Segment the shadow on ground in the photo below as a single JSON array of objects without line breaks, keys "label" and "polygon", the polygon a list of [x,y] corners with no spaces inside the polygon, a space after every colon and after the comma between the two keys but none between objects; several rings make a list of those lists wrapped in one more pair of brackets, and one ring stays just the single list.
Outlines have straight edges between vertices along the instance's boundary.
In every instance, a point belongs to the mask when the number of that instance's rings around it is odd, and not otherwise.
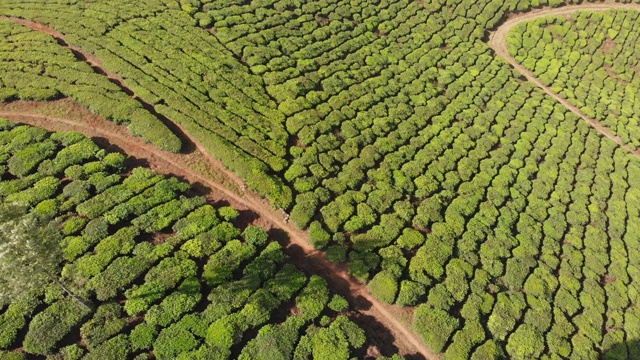
[{"label": "shadow on ground", "polygon": [[640,359],[640,338],[635,340],[631,340],[615,344],[603,352],[600,358],[606,360],[636,360]]}]

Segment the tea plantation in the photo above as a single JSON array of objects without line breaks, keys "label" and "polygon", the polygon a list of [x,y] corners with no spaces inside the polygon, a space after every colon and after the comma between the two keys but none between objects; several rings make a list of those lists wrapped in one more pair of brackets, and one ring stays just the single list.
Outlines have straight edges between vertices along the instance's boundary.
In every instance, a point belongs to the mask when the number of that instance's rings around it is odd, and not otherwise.
[{"label": "tea plantation", "polygon": [[[446,359],[555,359],[640,358],[640,228],[640,160],[517,72],[486,44],[492,32],[510,17],[525,16],[538,9],[592,3],[575,0],[277,0],[83,1],[5,0],[0,3],[0,30],[6,35],[0,42],[0,93],[5,101],[70,97],[107,118],[129,125],[132,132],[173,151],[179,151],[179,137],[167,134],[167,145],[159,141],[169,129],[148,110],[177,124],[278,209],[284,209],[298,228],[308,230],[309,241],[335,263],[343,263],[383,302],[409,308],[415,330],[429,348]],[[126,180],[91,180],[92,172],[76,167],[65,178],[88,181],[87,200],[60,194],[59,166],[39,152],[41,165],[32,165],[31,154],[25,170],[10,177],[6,198],[29,203],[37,212],[52,196],[59,211],[75,212],[83,228],[67,235],[65,277],[105,304],[92,316],[74,310],[68,328],[80,327],[89,351],[93,345],[83,333],[103,319],[125,319],[131,331],[115,331],[100,344],[142,356],[150,348],[158,356],[253,357],[269,343],[287,357],[324,359],[325,341],[341,341],[334,348],[361,356],[366,337],[339,311],[325,308],[334,294],[308,290],[322,280],[300,273],[283,257],[272,258],[273,243],[250,241],[242,231],[223,227],[233,235],[209,245],[209,236],[192,234],[187,222],[212,222],[202,233],[214,231],[230,221],[195,197],[177,198],[182,188],[172,184],[168,207],[139,210],[138,193],[124,182],[149,175],[130,174]],[[635,150],[640,144],[637,62],[638,10],[619,9],[538,18],[519,25],[507,37],[509,53],[553,90]],[[277,324],[266,325],[270,314],[292,298],[300,308],[307,293],[324,294],[314,315],[291,315]],[[34,294],[17,312],[30,315],[43,301],[54,314],[75,303],[48,294]],[[99,58],[105,69],[123,78],[119,85],[94,72],[70,46]],[[118,243],[119,255],[85,232],[97,218],[109,225],[108,244]],[[162,231],[173,223],[175,235],[160,244],[138,240],[138,234]],[[248,260],[264,258],[274,264],[256,281]],[[262,327],[255,338],[240,349],[233,337]],[[164,315],[174,301],[192,304],[191,310]],[[184,350],[172,346],[173,333],[190,338]],[[31,347],[31,329],[24,337],[26,351],[46,351]],[[158,274],[185,267],[185,274],[173,277]],[[222,252],[235,270],[222,271]],[[133,340],[137,333],[150,339],[142,346]],[[50,342],[48,352],[62,339],[70,330]],[[65,41],[42,34],[57,30]],[[216,296],[227,297],[219,311]],[[140,294],[151,294],[152,301],[139,300]],[[597,2],[605,10],[613,1]],[[170,285],[157,285],[170,277]]]},{"label": "tea plantation", "polygon": [[535,73],[542,81],[582,110],[587,115],[600,121],[636,150],[640,144],[640,128],[637,122],[638,105],[634,101],[640,86],[640,78],[637,74],[639,55],[637,48],[638,24],[638,12],[630,10],[612,10],[604,13],[592,12],[580,12],[568,19],[564,17],[549,17],[522,24],[510,34],[509,44],[512,55],[527,68]]},{"label": "tea plantation", "polygon": [[120,87],[112,83],[105,77],[96,73],[86,62],[78,61],[68,49],[59,45],[52,37],[3,20],[0,24],[0,100],[4,102],[18,98],[24,100],[51,100],[61,97],[70,97],[86,107],[108,119],[120,124],[126,124],[132,133],[141,136],[147,141],[173,152],[179,152],[181,147],[180,139],[139,103],[125,94]]},{"label": "tea plantation", "polygon": [[219,359],[230,358],[251,359],[326,358],[328,351],[335,359],[347,359],[360,353],[369,342],[364,331],[350,319],[349,302],[328,290],[326,279],[300,271],[264,229],[253,225],[238,227],[238,211],[230,207],[216,207],[206,203],[203,197],[190,195],[190,185],[172,177],[165,177],[143,167],[127,168],[125,155],[103,150],[79,133],[49,133],[39,128],[15,124],[0,118],[0,196],[3,202],[27,204],[38,217],[57,219],[64,262],[60,276],[63,283],[77,294],[93,303],[89,308],[67,294],[55,283],[0,304],[0,349],[21,351],[0,353],[1,359],[23,359],[27,355],[48,355],[47,359]]}]

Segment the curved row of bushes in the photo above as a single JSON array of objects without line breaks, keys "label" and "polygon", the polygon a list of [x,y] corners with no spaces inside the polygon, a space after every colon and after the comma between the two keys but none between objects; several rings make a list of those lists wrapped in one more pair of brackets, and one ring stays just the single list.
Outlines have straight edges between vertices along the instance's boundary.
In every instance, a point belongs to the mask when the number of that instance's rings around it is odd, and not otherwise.
[{"label": "curved row of bushes", "polygon": [[146,141],[172,152],[179,152],[182,146],[180,139],[174,134],[158,119],[104,76],[96,73],[89,65],[76,59],[69,49],[59,45],[54,38],[11,22],[7,20],[1,20],[0,25],[0,101],[4,102],[16,99],[32,101],[45,101],[63,97],[70,97],[94,112],[119,124],[125,124],[134,135],[142,137]]},{"label": "curved row of bushes", "polygon": [[613,10],[606,12],[579,12],[572,16],[571,20],[565,18],[549,17],[521,24],[510,33],[508,40],[511,54],[528,69],[534,72],[539,79],[568,101],[582,110],[586,115],[599,121],[606,126],[626,144],[636,150],[640,144],[640,128],[638,124],[638,115],[640,108],[635,100],[640,84],[637,72],[640,55],[636,49],[638,37],[638,11],[630,10]]},{"label": "curved row of bushes", "polygon": [[[324,278],[299,271],[265,229],[254,225],[238,225],[239,212],[231,207],[213,207],[203,197],[187,195],[191,186],[176,179],[159,175],[146,168],[126,168],[123,154],[107,152],[79,133],[50,133],[38,128],[15,124],[0,118],[0,201],[25,203],[37,216],[56,219],[62,240],[60,245],[64,259],[60,279],[65,286],[94,305],[90,310],[54,283],[0,305],[0,359],[24,359],[26,355],[43,355],[64,359],[223,359],[238,356],[243,359],[323,358],[329,354],[336,359],[350,359],[371,344],[364,331],[353,320],[349,302],[329,290]],[[35,157],[24,157],[33,149],[50,149]]]}]

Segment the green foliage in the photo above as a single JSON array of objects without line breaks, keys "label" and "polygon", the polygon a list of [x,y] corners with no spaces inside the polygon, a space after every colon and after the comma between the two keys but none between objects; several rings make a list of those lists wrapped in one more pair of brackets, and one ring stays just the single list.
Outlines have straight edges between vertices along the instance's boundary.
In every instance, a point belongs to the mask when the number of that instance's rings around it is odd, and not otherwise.
[{"label": "green foliage", "polygon": [[309,238],[314,247],[318,249],[324,249],[329,242],[330,238],[330,234],[323,229],[322,224],[318,221],[313,221],[309,227]]},{"label": "green foliage", "polygon": [[416,308],[414,315],[414,326],[419,335],[423,338],[425,342],[433,351],[438,352],[442,350],[454,331],[457,327],[459,323],[457,319],[448,314],[446,311],[432,307],[426,304],[422,304]]},{"label": "green foliage", "polygon": [[504,293],[499,293],[497,297],[497,301],[490,316],[487,323],[487,326],[497,339],[502,339],[506,338],[516,324],[521,312],[525,305],[522,297],[515,294],[511,296],[508,296]]},{"label": "green foliage", "polygon": [[5,349],[10,347],[16,340],[19,331],[24,328],[27,323],[29,318],[33,313],[41,302],[37,296],[30,294],[19,297],[8,306],[0,318],[0,348]]},{"label": "green foliage", "polygon": [[349,254],[349,271],[356,277],[362,280],[368,280],[370,271],[378,267],[380,260],[379,256],[373,253],[369,252],[361,252],[351,251]]},{"label": "green foliage", "polygon": [[4,203],[0,208],[0,250],[2,254],[0,261],[0,269],[3,275],[0,281],[2,288],[0,292],[0,304],[8,304],[22,294],[39,290],[51,280],[57,281],[57,277],[60,270],[60,263],[62,259],[62,253],[59,243],[61,237],[55,222],[45,220],[32,213],[24,213],[25,209],[21,206],[10,203]]},{"label": "green foliage", "polygon": [[327,258],[331,261],[335,263],[342,263],[346,261],[347,259],[347,247],[340,245],[334,245],[327,248],[326,253]]},{"label": "green foliage", "polygon": [[329,300],[329,295],[326,282],[323,278],[314,275],[310,277],[309,281],[306,287],[302,289],[300,293],[296,298],[296,303],[301,312],[301,316],[305,321],[309,321],[319,317]]},{"label": "green foliage", "polygon": [[225,206],[218,209],[218,211],[219,215],[226,221],[230,221],[234,220],[240,216],[240,212],[230,206]]},{"label": "green foliage", "polygon": [[181,321],[161,330],[153,345],[154,353],[158,359],[170,359],[174,358],[179,354],[187,352],[195,348],[200,343],[190,330],[190,324],[186,321]]},{"label": "green foliage", "polygon": [[73,217],[64,222],[62,229],[62,232],[64,236],[72,235],[77,233],[83,229],[87,223],[86,219],[85,219],[81,217]]},{"label": "green foliage", "polygon": [[50,139],[60,143],[64,146],[68,146],[72,144],[76,143],[86,138],[87,137],[80,132],[72,131],[66,132],[58,132],[50,134]]},{"label": "green foliage", "polygon": [[249,298],[246,304],[239,313],[239,316],[243,318],[246,321],[243,327],[256,327],[265,323],[269,320],[270,313],[280,305],[280,300],[270,292],[264,289],[260,289],[253,293]]},{"label": "green foliage", "polygon": [[269,237],[266,231],[262,228],[258,226],[252,225],[248,225],[245,229],[242,234],[244,239],[247,243],[257,247],[261,247],[265,245]]},{"label": "green foliage", "polygon": [[384,271],[377,274],[368,284],[370,288],[373,295],[380,300],[386,303],[394,303],[398,289],[397,279],[390,273]]},{"label": "green foliage", "polygon": [[[117,171],[123,170],[124,168],[124,162],[126,161],[126,157],[125,155],[120,153],[113,152],[108,154],[103,158],[102,157],[102,162],[106,165]],[[132,177],[129,178],[133,178],[133,175]]]},{"label": "green foliage", "polygon": [[17,203],[32,206],[53,196],[57,191],[61,181],[56,178],[50,176],[36,182],[31,188],[8,195],[6,199],[9,203]]},{"label": "green foliage", "polygon": [[290,218],[299,228],[303,228],[307,227],[315,212],[318,205],[318,201],[317,196],[313,193],[303,193],[296,197],[295,205],[292,210]]},{"label": "green foliage", "polygon": [[215,208],[209,205],[205,205],[188,214],[186,217],[179,220],[174,224],[172,228],[177,235],[177,239],[188,239],[205,232],[209,230],[220,223]]},{"label": "green foliage", "polygon": [[234,239],[239,237],[241,233],[239,229],[232,224],[228,222],[224,222],[212,228],[211,234],[216,240],[222,243],[226,243]]},{"label": "green foliage", "polygon": [[63,357],[64,360],[79,360],[84,356],[85,352],[82,348],[75,344],[74,345],[70,345],[63,348],[61,350],[59,354]]},{"label": "green foliage", "polygon": [[26,359],[26,355],[24,353],[16,351],[14,352],[10,352],[0,351],[0,359],[5,360],[24,360]]},{"label": "green foliage", "polygon": [[397,241],[399,246],[404,248],[411,249],[415,248],[423,244],[425,240],[424,235],[416,230],[410,229],[405,229],[402,234]]},{"label": "green foliage", "polygon": [[301,340],[295,352],[294,358],[303,358],[307,356],[312,356],[313,358],[332,359],[349,359],[350,347],[356,348],[360,348],[366,340],[364,334],[364,332],[343,316],[340,316],[327,327],[310,330]]},{"label": "green foliage", "polygon": [[356,349],[360,348],[365,345],[366,341],[366,337],[365,332],[347,317],[343,315],[339,315],[333,322],[330,326],[330,328],[338,329],[342,333],[344,334],[352,348]]},{"label": "green foliage", "polygon": [[83,324],[80,330],[81,335],[83,340],[89,349],[95,352],[99,345],[103,344],[104,342],[124,329],[127,323],[126,319],[122,317],[122,307],[113,303],[106,303],[100,306],[99,306],[91,319]]},{"label": "green foliage", "polygon": [[115,297],[126,288],[130,286],[132,282],[151,266],[151,259],[144,255],[130,257],[126,256],[117,258],[106,268],[88,281],[86,285],[88,289],[95,291],[98,300],[103,301],[111,299]]},{"label": "green foliage", "polygon": [[237,341],[237,337],[241,334],[241,328],[237,317],[230,315],[232,316],[226,316],[214,322],[209,328],[207,332],[206,343],[210,346],[225,349],[230,349],[233,344]]},{"label": "green foliage", "polygon": [[57,148],[56,144],[52,140],[47,140],[49,141],[37,142],[15,152],[12,157],[8,159],[7,164],[9,173],[19,177],[23,177],[31,172],[44,160],[52,156]]},{"label": "green foliage", "polygon": [[541,333],[527,324],[523,324],[522,326],[518,327],[514,333],[509,338],[506,348],[508,354],[513,358],[520,358],[524,359],[533,358],[538,358],[544,350],[544,339]]},{"label": "green foliage", "polygon": [[426,290],[424,285],[420,283],[408,280],[403,280],[400,285],[400,289],[397,297],[396,302],[399,306],[412,306],[417,305],[421,298],[426,294]]},{"label": "green foliage", "polygon": [[157,327],[153,325],[146,323],[141,323],[134,328],[131,332],[129,336],[129,340],[132,346],[133,350],[146,350],[150,349],[158,333]]},{"label": "green foliage", "polygon": [[103,359],[108,360],[115,360],[128,358],[132,352],[131,345],[127,336],[123,334],[120,334],[99,345],[91,352],[84,357],[84,359],[93,360]]},{"label": "green foliage", "polygon": [[[23,207],[8,207],[1,220],[6,243],[16,242],[2,260],[19,259],[21,271],[1,280],[19,290],[19,296],[8,296],[5,304],[0,306],[0,348],[22,348],[29,356],[44,355],[52,359],[147,359],[153,354],[158,359],[192,359],[229,358],[236,347],[241,357],[292,358],[299,338],[319,317],[332,331],[331,339],[347,340],[340,353],[352,354],[366,343],[363,331],[345,317],[337,316],[326,307],[332,297],[331,307],[343,312],[348,309],[347,301],[330,292],[324,279],[315,275],[310,278],[292,264],[277,241],[269,241],[268,233],[261,227],[249,226],[242,232],[231,223],[240,213],[229,207],[217,209],[199,197],[179,196],[190,191],[189,185],[174,178],[165,178],[146,168],[126,168],[127,158],[96,149],[85,137],[54,135],[28,127],[12,127],[6,124],[5,129],[20,129],[10,137],[0,130],[0,163],[8,146],[21,148],[40,141],[54,141],[62,147],[54,161],[43,161],[38,173],[28,174],[9,180],[0,179],[0,188],[20,198],[39,199]],[[34,286],[16,281],[17,277],[38,273]],[[39,255],[33,255],[48,242],[56,247]],[[84,156],[68,150],[75,144],[82,144],[74,150],[91,149]],[[296,301],[292,313],[281,312],[292,298]],[[44,178],[52,191],[37,192]],[[251,341],[240,342],[245,333],[258,333]],[[75,334],[80,334],[80,343],[66,346]],[[58,216],[60,222],[48,222],[44,215]],[[206,282],[209,295],[203,300],[202,287]],[[17,246],[18,240],[32,242],[29,246]],[[94,299],[96,307],[82,298]],[[14,351],[5,356],[23,356]],[[163,234],[169,226],[174,234]]]},{"label": "green foliage", "polygon": [[279,359],[283,360],[287,359],[291,359],[294,349],[295,344],[298,339],[298,332],[301,326],[301,321],[296,317],[290,317],[284,323],[276,325],[267,324],[259,330],[258,335],[247,344],[238,358],[242,360],[259,359],[264,360]]},{"label": "green foliage", "polygon": [[303,286],[304,286],[307,280],[305,274],[296,269],[296,267],[291,264],[286,264],[275,276],[264,284],[264,287],[273,294],[281,301],[285,301],[291,299],[294,294]]},{"label": "green foliage", "polygon": [[349,304],[347,300],[343,297],[339,295],[334,295],[331,299],[331,300],[327,306],[332,310],[339,312],[348,310],[349,308]]},{"label": "green foliage", "polygon": [[89,309],[85,306],[72,298],[68,297],[53,304],[41,312],[35,315],[29,324],[28,332],[26,333],[23,344],[26,351],[30,353],[45,355],[50,353],[54,350],[56,345],[68,335],[72,329],[80,324],[84,317],[89,314]]},{"label": "green foliage", "polygon": [[191,311],[199,301],[201,297],[199,280],[195,276],[187,279],[179,286],[175,292],[164,298],[160,304],[152,306],[147,312],[145,319],[148,324],[156,324],[162,327],[165,327],[172,322],[178,320],[180,316]]},{"label": "green foliage", "polygon": [[194,238],[187,241],[181,246],[181,250],[185,251],[187,253],[191,256],[197,258],[202,258],[213,254],[223,245],[219,242],[218,242],[210,232],[204,233],[198,235]]},{"label": "green foliage", "polygon": [[[131,198],[124,203],[119,204],[104,214],[104,218],[109,224],[114,224],[127,218],[132,215],[139,216],[145,213],[152,208],[156,206],[176,198],[177,194],[186,191],[189,187],[186,183],[182,183],[175,178],[160,180],[151,188],[146,189],[142,193]],[[148,182],[144,180],[143,184]]]},{"label": "green foliage", "polygon": [[210,257],[204,268],[204,272],[203,276],[209,285],[218,285],[231,279],[233,272],[241,263],[243,261],[253,256],[256,250],[254,246],[250,244],[244,244],[237,240],[230,241],[221,249],[217,253]]},{"label": "green foliage", "polygon": [[153,233],[164,229],[170,226],[175,221],[181,218],[187,214],[192,210],[205,203],[204,197],[200,197],[186,198],[182,197],[158,206],[148,211],[144,214],[132,220],[131,223],[147,233]]},{"label": "green foliage", "polygon": [[[162,121],[173,123],[278,208],[282,208],[301,229],[309,227],[309,239],[332,260],[349,263],[347,269],[386,301],[416,307],[414,326],[434,348],[450,358],[542,357],[543,350],[549,358],[595,358],[615,343],[636,338],[637,228],[640,167],[627,150],[639,148],[637,52],[638,12],[623,9],[565,14],[523,22],[509,33],[506,49],[550,89],[599,123],[596,129],[515,71],[485,44],[487,34],[514,14],[578,1],[358,1],[354,2],[216,1],[142,2],[138,4],[87,2],[79,6],[56,2],[10,0],[0,6],[4,15],[42,22],[65,34],[66,42],[99,58],[106,68],[122,77],[131,92],[124,92],[48,36],[7,21],[1,26],[0,99],[71,97],[89,109],[174,152],[181,148]],[[333,311],[325,309],[333,293],[317,288],[313,297],[297,273],[284,266],[289,263],[266,239],[253,242],[232,224],[234,211],[215,210],[190,197],[187,185],[135,176],[119,169],[122,157],[108,154],[75,135],[51,137],[44,131],[0,121],[0,195],[3,201],[19,200],[40,214],[68,219],[76,210],[108,224],[105,235],[88,238],[79,225],[65,233],[63,280],[78,291],[102,301],[126,293],[132,315],[159,308],[185,279],[166,270],[163,258],[190,259],[210,290],[200,330],[186,326],[193,337],[181,358],[223,358],[243,353],[245,331],[255,340],[263,327],[265,337],[244,356],[259,356],[262,344],[283,357],[354,356],[347,336],[332,333]],[[270,322],[276,305],[288,295],[297,299],[300,339],[269,342],[273,333],[295,331]],[[202,344],[204,328],[230,317],[239,330],[220,340],[221,348]],[[144,234],[122,242],[111,238],[118,229],[133,227],[140,226]],[[185,315],[158,316],[154,317],[173,326]],[[624,345],[624,356],[638,358],[636,347]],[[167,338],[165,357],[178,356]],[[48,290],[45,301],[56,301],[60,294]],[[600,135],[604,130],[624,147]],[[170,227],[177,233],[166,239]]]},{"label": "green foliage", "polygon": [[[137,314],[146,310],[156,301],[162,298],[167,290],[171,289],[177,285],[181,280],[189,278],[195,275],[197,270],[195,262],[178,255],[164,259],[152,269],[147,272],[143,284],[129,288],[125,293],[128,299],[125,305],[125,310],[131,315]],[[175,294],[172,299],[167,305],[166,312],[163,306],[156,306],[156,312],[153,316],[166,317],[170,322],[173,312],[181,310],[173,307],[177,302],[193,303],[198,301],[200,287],[193,279],[184,283],[181,291]]]},{"label": "green foliage", "polygon": [[494,340],[489,340],[483,344],[476,349],[471,358],[471,359],[476,360],[492,359],[496,359],[503,358],[504,355],[500,347]]},{"label": "green foliage", "polygon": [[395,354],[390,357],[384,356],[378,357],[378,359],[383,360],[405,360],[405,357],[397,354]]},{"label": "green foliage", "polygon": [[108,223],[102,218],[98,218],[88,222],[82,233],[83,237],[87,239],[88,243],[92,244],[92,245],[97,243],[101,240],[107,237],[109,233],[108,228]]}]

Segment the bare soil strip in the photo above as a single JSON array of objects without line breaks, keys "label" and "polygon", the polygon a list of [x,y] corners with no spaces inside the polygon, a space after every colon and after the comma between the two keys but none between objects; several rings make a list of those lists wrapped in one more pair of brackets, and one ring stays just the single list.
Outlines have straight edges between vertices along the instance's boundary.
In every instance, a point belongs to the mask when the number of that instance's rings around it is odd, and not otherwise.
[{"label": "bare soil strip", "polygon": [[[247,192],[240,196],[214,181],[185,165],[184,154],[173,154],[146,143],[134,137],[122,127],[101,119],[93,119],[93,123],[82,123],[66,119],[22,112],[0,112],[0,116],[53,130],[52,123],[62,128],[55,130],[72,130],[79,131],[89,136],[103,137],[129,154],[146,159],[155,170],[165,174],[169,173],[183,177],[193,182],[199,182],[208,186],[220,194],[223,201],[227,201],[235,208],[253,210],[268,223],[264,226],[279,228],[285,232],[290,243],[286,250],[298,266],[311,274],[319,274],[327,279],[330,287],[348,298],[354,306],[363,316],[361,323],[369,328],[369,334],[374,333],[381,348],[397,347],[400,353],[428,359],[440,359],[422,341],[409,324],[402,323],[397,316],[401,311],[397,306],[383,304],[372,295],[366,286],[349,274],[346,265],[333,263],[327,259],[323,252],[316,250],[307,240],[307,234],[284,220],[284,213],[273,209],[269,203],[252,192]],[[68,47],[80,61],[85,61],[100,73],[106,76],[133,97],[140,101],[120,76],[107,70],[99,58],[77,47],[68,44],[61,33],[46,25],[18,18],[0,16],[0,19],[8,20],[54,37],[60,45]],[[177,128],[179,136],[194,144],[198,155],[207,160],[214,167],[213,171],[223,172],[225,176],[234,181],[242,189],[246,189],[244,182],[239,176],[229,170],[200,143],[177,124],[173,123],[171,129]],[[147,109],[154,107],[150,104],[144,104]]]},{"label": "bare soil strip", "polygon": [[524,13],[514,13],[502,24],[494,31],[490,33],[488,44],[498,55],[508,62],[520,73],[550,96],[556,100],[569,110],[580,117],[588,124],[605,136],[613,141],[636,156],[640,158],[640,150],[635,150],[631,148],[626,144],[617,136],[612,133],[610,129],[598,121],[587,116],[577,107],[571,104],[565,99],[545,85],[535,76],[535,74],[516,61],[509,53],[506,40],[509,33],[514,27],[521,23],[531,21],[541,17],[550,16],[559,16],[570,15],[579,11],[605,11],[613,9],[632,9],[640,11],[640,4],[624,4],[608,1],[601,3],[586,3],[579,5],[571,5],[558,8],[545,8],[537,9]]},{"label": "bare soil strip", "polygon": [[[315,249],[308,243],[306,233],[285,222],[283,214],[272,209],[268,202],[252,193],[246,193],[240,196],[187,166],[190,162],[184,154],[171,154],[132,136],[122,127],[94,117],[91,122],[81,122],[34,113],[4,111],[0,110],[0,116],[21,122],[54,130],[76,130],[93,137],[103,137],[132,156],[145,159],[153,169],[161,173],[181,176],[189,181],[202,183],[216,191],[209,195],[210,200],[228,202],[241,210],[253,210],[269,223],[263,225],[282,229],[287,234],[290,241],[288,248],[290,254],[300,267],[312,273],[318,273],[331,280],[332,286],[350,298],[360,313],[371,317],[389,330],[396,346],[405,354],[421,355],[428,359],[439,359],[437,355],[427,348],[411,328],[397,320],[400,311],[397,307],[384,304],[375,299],[364,285],[349,274],[345,265],[333,263],[327,260],[323,253]],[[509,55],[506,44],[506,38],[510,30],[518,24],[544,16],[557,16],[571,14],[580,10],[601,11],[617,8],[629,8],[640,10],[640,4],[623,4],[606,2],[566,6],[559,8],[536,9],[530,12],[512,14],[507,21],[490,34],[489,46],[529,80],[605,136],[636,155],[640,157],[640,151],[633,151],[599,121],[590,118],[542,83],[530,72]],[[69,48],[79,59],[88,63],[131,94],[131,90],[127,88],[123,79],[105,68],[99,58],[67,43],[62,34],[45,25],[23,19],[0,16],[0,19],[5,19],[47,34],[57,39],[60,44]],[[197,154],[203,158],[242,188],[246,187],[242,179],[227,169],[195,139],[177,125],[183,135],[196,146]],[[379,340],[385,342],[392,340],[383,336]]]},{"label": "bare soil strip", "polygon": [[[392,341],[402,354],[423,356],[428,359],[439,359],[438,355],[427,348],[412,329],[398,320],[401,310],[394,306],[383,304],[373,297],[365,285],[350,275],[345,265],[332,263],[323,254],[308,243],[306,233],[285,222],[282,212],[273,210],[267,201],[250,192],[240,196],[191,168],[188,164],[192,162],[187,154],[174,154],[161,150],[134,137],[122,127],[94,116],[90,120],[82,122],[23,111],[6,111],[0,108],[0,116],[55,131],[68,130],[80,131],[88,136],[104,138],[132,156],[146,160],[151,168],[161,173],[180,176],[191,182],[198,182],[211,188],[214,192],[208,195],[210,200],[227,202],[238,209],[254,211],[267,222],[265,226],[283,230],[288,236],[290,242],[286,249],[298,266],[311,273],[317,273],[328,279],[332,287],[348,297],[364,317],[370,317],[369,325],[378,323],[381,327],[378,341],[383,342]],[[489,46],[529,80],[608,138],[640,157],[640,151],[633,151],[608,129],[599,122],[586,116],[579,110],[542,83],[530,72],[509,55],[506,44],[506,38],[510,30],[519,23],[550,15],[557,16],[571,14],[580,10],[601,11],[617,8],[629,8],[640,10],[639,4],[603,3],[574,5],[557,8],[538,9],[525,13],[515,13],[490,35]],[[85,61],[137,99],[120,76],[107,70],[99,58],[67,43],[64,39],[64,35],[45,25],[23,19],[0,16],[0,19],[8,20],[52,36],[62,45],[68,47],[80,60]],[[208,160],[214,171],[222,172],[242,188],[246,188],[243,180],[227,169],[195,139],[177,125],[175,125],[196,147],[197,156]],[[392,333],[383,334],[387,330]]]},{"label": "bare soil strip", "polygon": [[[189,167],[191,155],[170,153],[134,137],[123,127],[97,117],[85,118],[81,122],[67,119],[26,112],[6,111],[0,106],[0,116],[15,121],[45,128],[51,131],[77,131],[91,137],[103,138],[135,158],[146,160],[150,168],[160,173],[178,176],[190,182],[203,184],[213,190],[208,196],[209,201],[224,201],[240,210],[251,210],[267,221],[256,220],[259,224],[272,229],[282,229],[288,236],[287,252],[292,258],[296,265],[311,274],[318,274],[328,279],[330,287],[348,298],[356,310],[362,314],[361,322],[372,329],[381,348],[388,347],[393,343],[402,354],[411,355],[418,355],[428,359],[440,358],[428,349],[410,327],[398,321],[396,314],[401,311],[397,307],[381,303],[371,294],[366,286],[349,274],[347,267],[343,264],[336,264],[329,261],[322,252],[317,250],[308,242],[306,233],[297,229],[290,223],[285,223],[283,213],[272,209],[268,202],[251,193],[246,193],[241,196],[229,190]],[[207,153],[198,148],[196,156],[208,159]],[[215,171],[225,170],[212,163]]]}]

